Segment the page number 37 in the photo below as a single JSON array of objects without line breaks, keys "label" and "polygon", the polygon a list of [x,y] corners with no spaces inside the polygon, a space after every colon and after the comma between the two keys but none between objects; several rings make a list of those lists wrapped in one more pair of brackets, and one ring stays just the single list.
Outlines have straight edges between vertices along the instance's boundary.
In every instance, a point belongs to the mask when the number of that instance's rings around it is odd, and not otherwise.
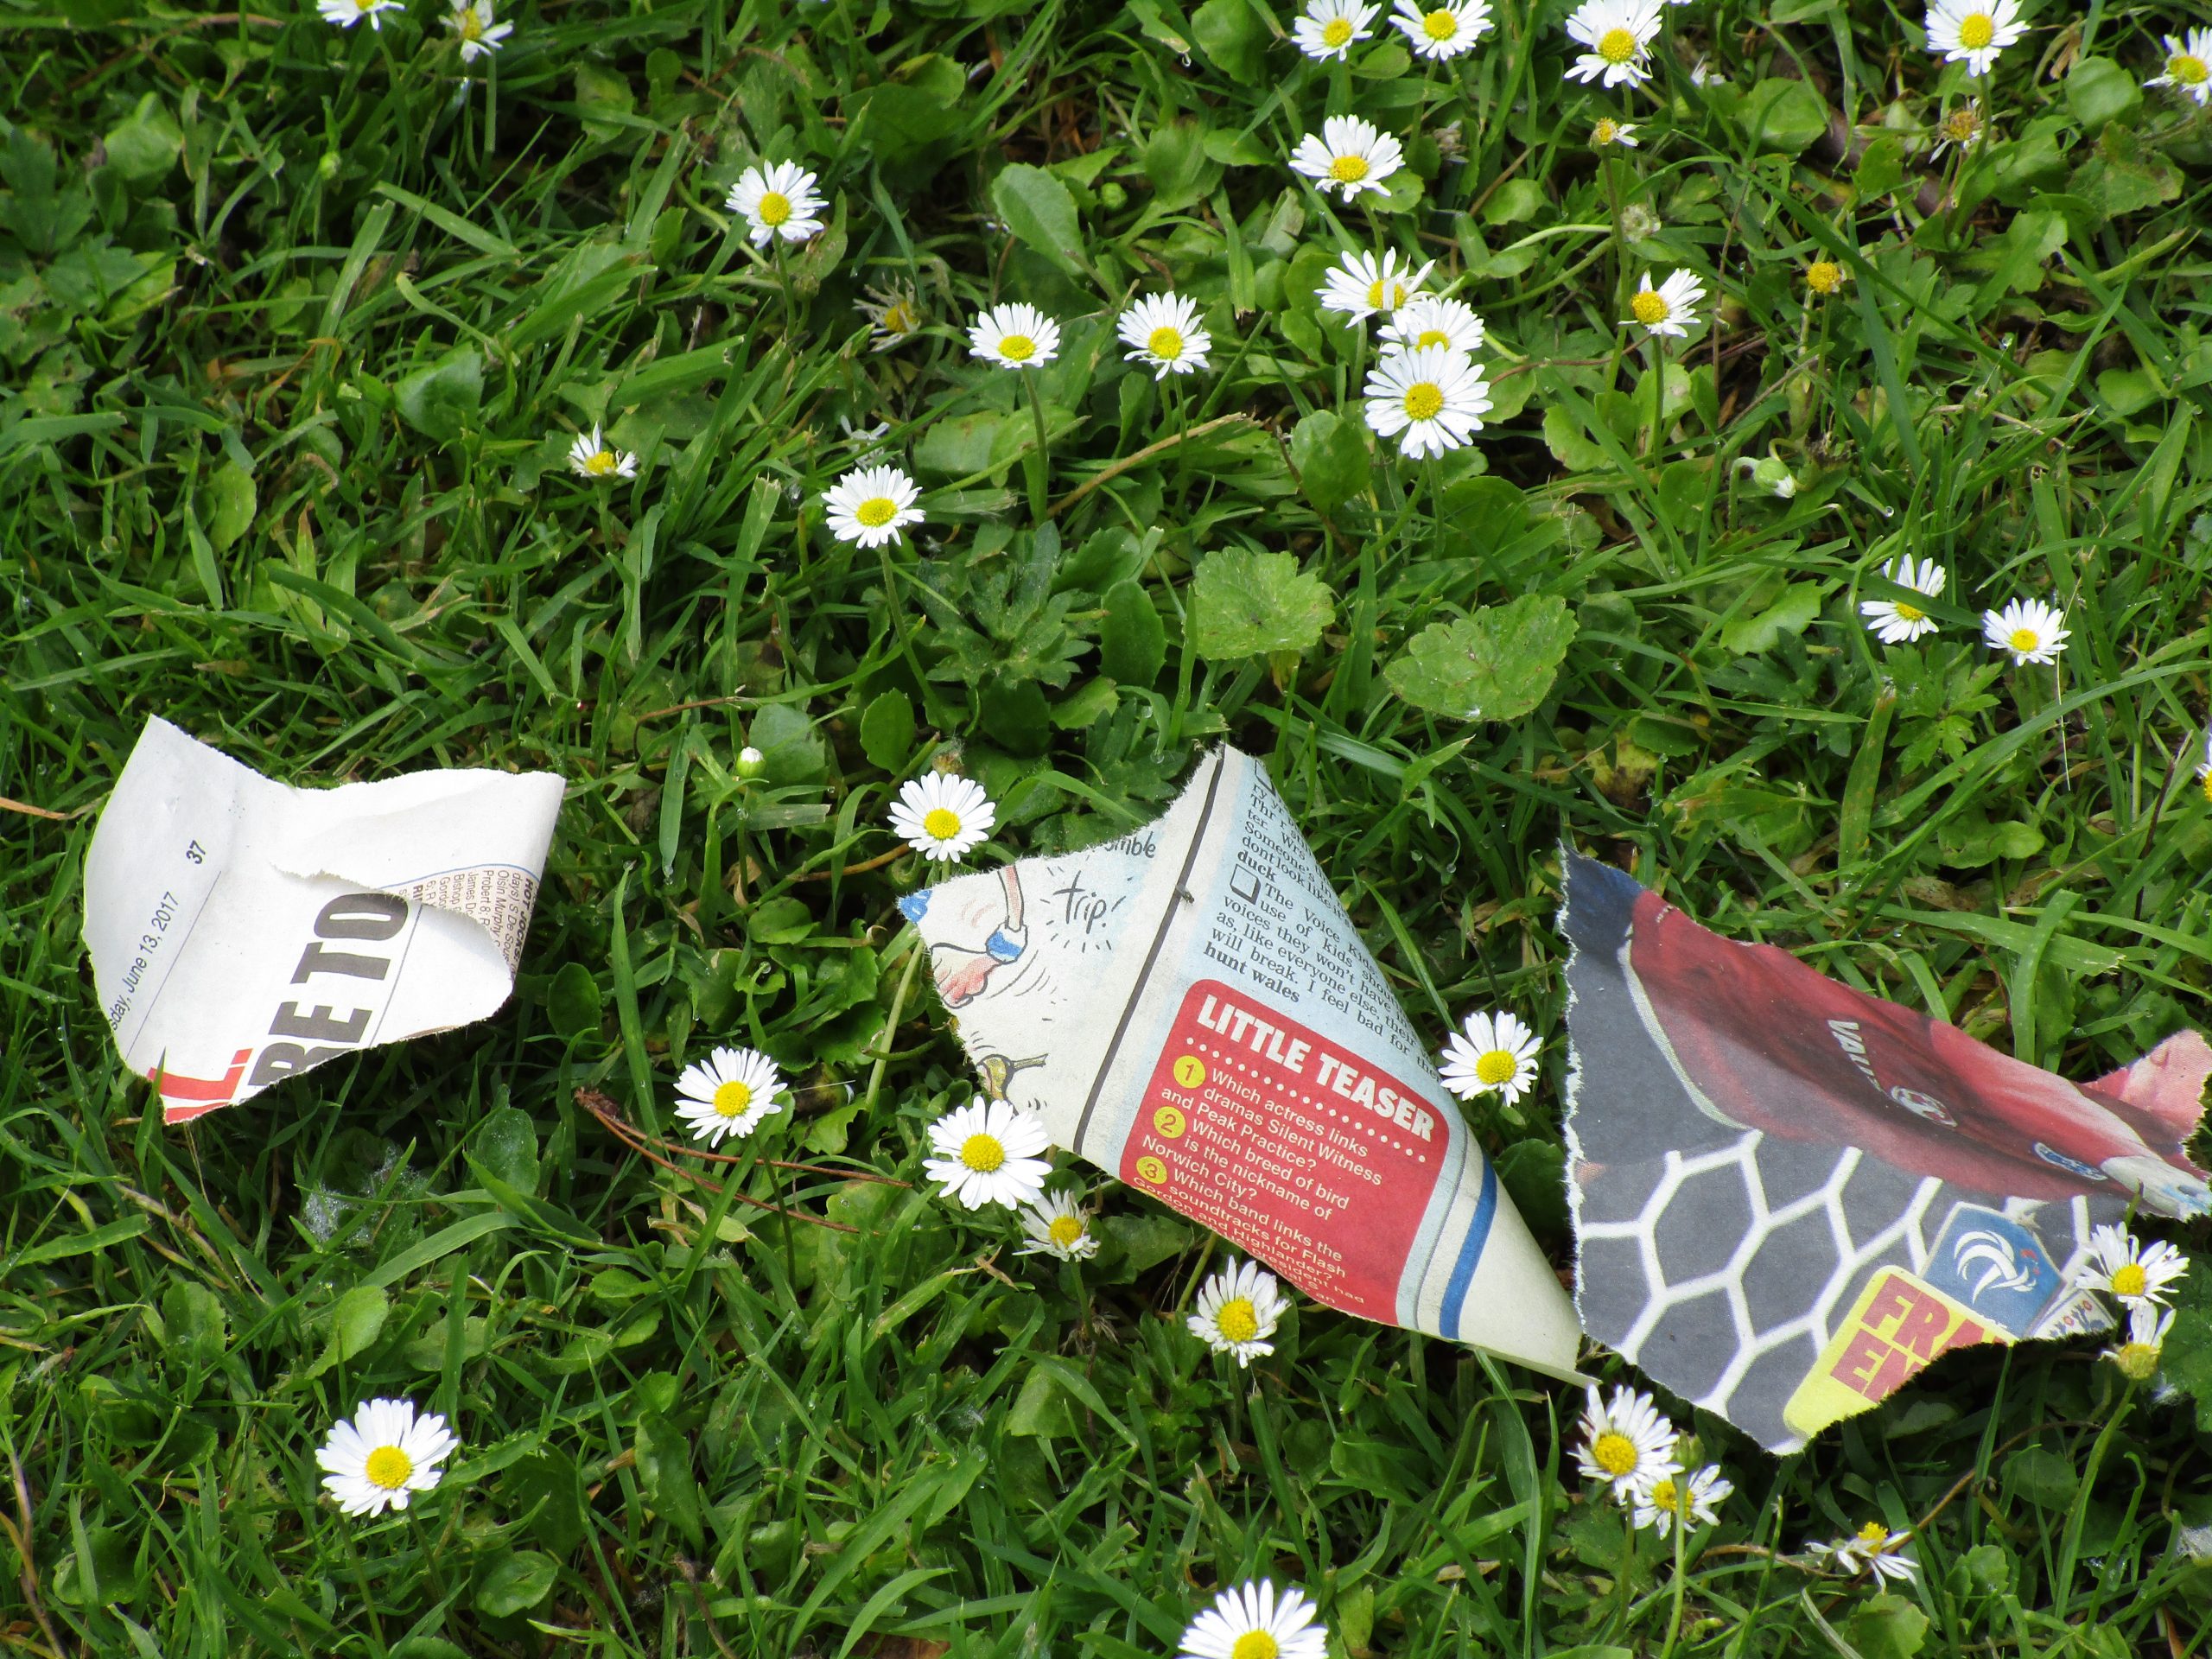
[{"label": "page number 37", "polygon": [[188,842],[184,855],[188,861],[196,865],[204,863],[206,855],[205,850],[195,839]]}]

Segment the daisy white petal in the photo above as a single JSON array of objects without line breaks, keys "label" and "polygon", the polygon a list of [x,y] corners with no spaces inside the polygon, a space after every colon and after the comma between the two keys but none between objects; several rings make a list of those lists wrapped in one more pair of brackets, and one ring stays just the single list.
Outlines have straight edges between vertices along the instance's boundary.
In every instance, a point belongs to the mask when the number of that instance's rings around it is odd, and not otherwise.
[{"label": "daisy white petal", "polygon": [[1187,374],[1207,365],[1211,338],[1203,326],[1194,302],[1171,293],[1141,297],[1122,314],[1116,327],[1120,339],[1131,348],[1125,358],[1153,366],[1157,381],[1171,373]]},{"label": "daisy white petal", "polygon": [[932,772],[904,784],[889,812],[890,826],[916,851],[932,861],[954,861],[963,858],[988,836],[995,822],[995,807],[982,786],[974,780],[950,773]]},{"label": "daisy white petal", "polygon": [[679,1080],[677,1115],[696,1138],[716,1146],[726,1137],[744,1137],[766,1117],[785,1109],[779,1097],[784,1084],[779,1068],[771,1058],[751,1048],[717,1047],[704,1063],[688,1067]]},{"label": "daisy white petal", "polygon": [[444,19],[445,26],[458,36],[460,54],[465,65],[498,51],[514,29],[511,23],[495,23],[493,0],[467,0],[453,7]]},{"label": "daisy white petal", "polygon": [[1497,1090],[1509,1105],[1517,1102],[1534,1084],[1537,1076],[1540,1042],[1533,1030],[1510,1010],[1495,1013],[1478,1012],[1467,1014],[1461,1029],[1448,1039],[1441,1058],[1440,1077],[1446,1089],[1463,1100]]},{"label": "daisy white petal", "polygon": [[1483,320],[1462,301],[1427,295],[1415,295],[1394,311],[1379,332],[1385,345],[1404,351],[1436,346],[1470,354],[1482,346],[1486,335]]},{"label": "daisy white petal", "polygon": [[1646,1494],[1656,1481],[1681,1475],[1681,1467],[1674,1452],[1679,1433],[1647,1394],[1617,1386],[1610,1401],[1601,1405],[1595,1384],[1589,1387],[1580,1427],[1584,1440],[1575,1451],[1584,1477],[1610,1484],[1616,1497],[1626,1502]]},{"label": "daisy white petal", "polygon": [[1566,29],[1572,39],[1586,48],[1567,71],[1568,77],[1580,82],[1600,79],[1605,86],[1641,84],[1649,78],[1649,49],[1661,28],[1661,14],[1656,0],[1585,0],[1567,20]]},{"label": "daisy white petal", "polygon": [[1446,60],[1471,49],[1492,26],[1487,0],[1427,0],[1427,3],[1417,3],[1417,0],[1395,0],[1391,23],[1405,35],[1408,48],[1416,57]]},{"label": "daisy white petal", "polygon": [[1322,309],[1347,315],[1357,321],[1376,314],[1394,312],[1414,296],[1433,267],[1433,260],[1414,270],[1392,249],[1378,257],[1347,250],[1326,275],[1323,286],[1315,291]]},{"label": "daisy white petal", "polygon": [[779,238],[790,242],[807,241],[826,227],[820,213],[826,204],[817,190],[817,175],[788,162],[748,167],[728,192],[724,206],[747,220],[747,240],[760,247]]},{"label": "daisy white petal", "polygon": [[1969,99],[1955,107],[1944,115],[1937,128],[1938,138],[1930,153],[1930,160],[1941,158],[1945,151],[1955,147],[1962,149],[1971,147],[1986,137],[1986,124],[1980,99]]},{"label": "daisy white petal", "polygon": [[1359,3],[1359,0],[1313,0],[1293,24],[1294,40],[1303,54],[1318,60],[1346,59],[1353,44],[1372,37],[1371,24],[1381,8]]},{"label": "daisy white petal", "polygon": [[843,475],[821,498],[827,508],[826,523],[835,539],[871,548],[898,540],[905,525],[925,522],[925,515],[915,505],[920,495],[915,481],[896,466],[860,467]]},{"label": "daisy white petal", "polygon": [[[1860,615],[1882,643],[1891,645],[1910,642],[1936,630],[1940,625],[1927,611],[1905,601],[1881,599],[1861,601]],[[1885,563],[1881,573],[1885,579],[1930,598],[1940,597],[1947,583],[1947,572],[1932,559],[1918,560],[1910,555]]]},{"label": "daisy white petal", "polygon": [[2111,1294],[2127,1307],[2162,1304],[2172,1286],[2188,1273],[2189,1257],[2165,1241],[2153,1241],[2146,1244],[2120,1226],[2107,1224],[2094,1228],[2088,1243],[2094,1263],[2078,1281],[2085,1287]]},{"label": "daisy white petal", "polygon": [[1022,1212],[1022,1224],[1029,1242],[1020,1247],[1019,1255],[1046,1254],[1064,1261],[1087,1260],[1096,1253],[1099,1240],[1090,1230],[1077,1193],[1063,1192],[1050,1193],[1027,1206]]},{"label": "daisy white petal", "polygon": [[1052,360],[1057,354],[1061,334],[1058,324],[1034,308],[1024,303],[1007,303],[985,310],[969,329],[971,354],[1010,370],[1033,370]]},{"label": "daisy white petal", "polygon": [[1631,297],[1631,317],[1623,322],[1641,325],[1652,335],[1682,337],[1698,322],[1694,309],[1706,298],[1703,281],[1690,270],[1676,270],[1656,288],[1648,271],[1642,276],[1638,291]]},{"label": "daisy white petal", "polygon": [[372,29],[380,31],[382,16],[385,13],[404,10],[402,0],[318,0],[317,12],[323,20],[337,27],[349,29],[356,22],[365,20]]},{"label": "daisy white petal", "polygon": [[913,339],[922,327],[918,296],[912,284],[900,283],[884,289],[867,289],[867,297],[857,303],[857,307],[872,327],[871,350],[878,353],[893,350]]},{"label": "daisy white petal", "polygon": [[2197,766],[2196,776],[2209,803],[2212,803],[2212,734],[2208,734],[2205,748],[2205,760]]},{"label": "daisy white petal", "polygon": [[1293,170],[1314,181],[1319,190],[1336,189],[1346,202],[1364,192],[1383,193],[1386,181],[1403,165],[1403,153],[1398,140],[1355,115],[1326,118],[1319,135],[1306,134],[1289,161]]},{"label": "daisy white petal", "polygon": [[2025,30],[2020,20],[2018,0],[1934,0],[1925,16],[1928,50],[1947,61],[1964,61],[1971,75],[1986,75],[2001,51],[2019,41]]},{"label": "daisy white petal", "polygon": [[1185,1320],[1190,1331],[1216,1351],[1233,1356],[1243,1368],[1254,1357],[1273,1353],[1271,1338],[1288,1305],[1274,1276],[1255,1262],[1231,1262],[1205,1281],[1198,1295],[1195,1310]]},{"label": "daisy white petal", "polygon": [[347,1516],[375,1516],[387,1509],[405,1510],[413,1493],[432,1491],[442,1478],[439,1465],[460,1446],[442,1415],[419,1413],[410,1401],[378,1398],[362,1402],[352,1421],[339,1421],[315,1455],[318,1466],[325,1471],[322,1487]]},{"label": "daisy white petal", "polygon": [[2163,37],[2165,52],[2162,73],[2145,81],[2146,87],[2171,87],[2202,107],[2212,103],[2212,28],[2191,28],[2182,36],[2169,35]]},{"label": "daisy white petal", "polygon": [[944,1184],[944,1196],[972,1211],[991,1203],[1016,1207],[1040,1201],[1051,1166],[1045,1155],[1051,1143],[1039,1117],[1006,1101],[990,1101],[979,1096],[930,1124],[928,1132],[933,1155],[925,1160],[924,1169],[929,1179]]},{"label": "daisy white petal", "polygon": [[1708,1465],[1688,1477],[1666,1476],[1654,1480],[1646,1491],[1630,1498],[1633,1522],[1639,1529],[1649,1528],[1664,1539],[1676,1522],[1708,1526],[1719,1523],[1717,1506],[1733,1492],[1732,1484],[1723,1478],[1718,1465]]},{"label": "daisy white petal", "polygon": [[1271,1581],[1251,1581],[1224,1590],[1187,1625],[1178,1649],[1178,1659],[1326,1659],[1326,1629],[1318,1622],[1318,1610],[1298,1586],[1288,1586],[1278,1593]]},{"label": "daisy white petal", "polygon": [[1984,641],[1992,648],[2009,652],[2016,665],[2055,664],[2071,634],[2063,626],[2063,613],[2041,600],[2013,600],[2001,610],[1986,611],[1983,620]]},{"label": "daisy white petal", "polygon": [[603,441],[600,429],[596,424],[588,434],[576,435],[569,450],[569,468],[579,476],[595,481],[617,477],[626,479],[635,477],[638,461],[634,454],[613,448]]},{"label": "daisy white petal", "polygon": [[1629,148],[1639,148],[1633,124],[1618,121],[1609,116],[1599,118],[1593,124],[1591,141],[1593,147],[1601,149],[1608,145],[1616,144]]},{"label": "daisy white petal", "polygon": [[2111,1360],[2133,1382],[2148,1382],[2158,1369],[2162,1347],[2177,1316],[2173,1309],[2162,1309],[2147,1303],[2139,1303],[2129,1309],[2128,1339],[2119,1346],[2102,1351],[2101,1357]]},{"label": "daisy white petal", "polygon": [[1379,435],[1398,438],[1402,453],[1411,460],[1463,446],[1484,425],[1481,417],[1492,406],[1484,372],[1463,353],[1434,346],[1386,354],[1370,372],[1363,391],[1367,423]]}]

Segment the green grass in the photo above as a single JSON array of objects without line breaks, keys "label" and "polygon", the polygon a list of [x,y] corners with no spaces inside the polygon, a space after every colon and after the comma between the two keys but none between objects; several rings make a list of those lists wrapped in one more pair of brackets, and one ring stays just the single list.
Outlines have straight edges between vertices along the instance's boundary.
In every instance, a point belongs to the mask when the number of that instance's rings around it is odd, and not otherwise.
[{"label": "green grass", "polygon": [[[1162,1655],[1215,1584],[1261,1572],[1307,1585],[1351,1656],[1660,1652],[1677,1568],[1572,1479],[1573,1396],[1458,1348],[1306,1307],[1249,1376],[1202,1356],[1173,1316],[1218,1249],[1131,1192],[1106,1193],[1108,1251],[1078,1275],[1013,1255],[1013,1225],[839,1171],[918,1179],[922,1126],[969,1087],[893,903],[925,877],[880,827],[890,793],[945,748],[1003,804],[991,858],[1076,846],[1155,814],[1209,742],[1261,752],[1412,1017],[1436,1038],[1470,1005],[1516,1007],[1547,1035],[1546,1086],[1522,1111],[1474,1110],[1487,1144],[1544,1170],[1565,1065],[1555,846],[1622,858],[1706,918],[2081,1077],[2206,1014],[2212,817],[2191,779],[2206,715],[2212,522],[2205,117],[2134,86],[2183,8],[2045,8],[1987,94],[2000,136],[1923,206],[1920,143],[1965,86],[1921,52],[1915,12],[1875,4],[1671,8],[1652,92],[1599,95],[1562,82],[1561,5],[1511,6],[1465,67],[1343,75],[1306,67],[1238,0],[1046,5],[524,4],[493,78],[461,98],[429,5],[374,34],[281,16],[9,0],[0,50],[0,1646],[33,1655]],[[323,784],[439,765],[554,768],[571,785],[515,1001],[490,1022],[338,1064],[188,1129],[163,1129],[107,1044],[79,940],[81,858],[105,789],[155,712],[283,780]],[[1968,1354],[1779,1465],[1710,1420],[1696,1427],[1738,1491],[1683,1566],[1681,1654],[2202,1654],[2212,1576],[2173,1550],[2177,1524],[2212,1522],[2205,1441],[2188,1402],[2130,1400],[2084,1344]],[[1427,467],[1365,452],[1351,403],[1366,351],[1311,301],[1342,229],[1355,245],[1420,248],[1489,321],[1499,411],[1476,445]],[[800,1083],[766,1146],[825,1173],[743,1172],[741,1185],[852,1230],[784,1224],[635,1157],[576,1103],[582,1087],[664,1128],[676,1071],[719,1040],[766,1046]],[[1530,593],[1564,600],[1579,632],[1534,713],[1503,725],[1426,715],[1383,678],[1418,631]],[[449,1414],[467,1445],[442,1489],[404,1516],[355,1525],[318,1500],[313,1453],[334,1418],[381,1391]],[[1416,184],[1380,213],[1324,207],[1281,166],[1299,132],[1348,107],[1407,137]],[[817,493],[879,441],[931,491],[921,545],[861,555],[822,533]],[[836,207],[821,242],[763,264],[727,231],[723,190],[760,153],[819,168]],[[1068,327],[1044,391],[1049,471],[1015,386],[968,363],[957,324],[995,297],[1032,299]],[[1657,430],[1645,352],[1617,350],[1622,288],[1681,264],[1719,277],[1724,315],[1673,355]],[[1165,390],[1123,368],[1110,321],[1124,294],[1173,285],[1207,307],[1215,368]],[[1773,1559],[1876,1517],[1917,1527],[1922,1580],[1885,1600]],[[1886,653],[1855,620],[1881,560],[1910,550],[1950,569],[1942,634]],[[1208,633],[1200,562],[1248,550],[1291,555],[1326,604],[1269,575],[1257,644]],[[1972,618],[2018,593],[2066,606],[2063,675],[1998,669]],[[1053,254],[990,186],[1008,162],[1052,168],[1079,215],[1080,248]],[[914,282],[932,328],[896,354],[866,352],[855,299]],[[602,419],[644,461],[634,483],[588,486],[562,467],[569,435]],[[1594,158],[1590,119],[1636,119],[1643,149]],[[1874,143],[1841,169],[1821,135],[1833,107]],[[1823,251],[1849,272],[1839,296],[1808,302],[1801,272]],[[1531,1220],[1564,1262],[1564,1216],[1523,1180]],[[1801,486],[1783,501],[1745,467],[1771,456]]]}]

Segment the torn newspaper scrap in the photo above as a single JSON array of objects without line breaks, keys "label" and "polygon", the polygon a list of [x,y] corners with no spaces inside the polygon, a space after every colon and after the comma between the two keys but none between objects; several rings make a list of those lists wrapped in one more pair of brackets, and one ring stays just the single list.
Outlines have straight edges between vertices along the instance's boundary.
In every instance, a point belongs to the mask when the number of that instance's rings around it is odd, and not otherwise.
[{"label": "torn newspaper scrap", "polygon": [[149,721],[104,810],[86,860],[84,932],[103,1009],[125,1064],[156,1082],[167,1122],[184,1122],[341,1055],[461,1026],[493,1014],[509,996],[564,786],[556,774],[445,769],[324,790],[294,789],[266,779],[158,718]]},{"label": "torn newspaper scrap", "polygon": [[902,906],[930,948],[935,983],[988,1094],[1039,1111],[1055,1142],[1216,1230],[1332,1308],[1465,1341],[1555,1375],[1573,1376],[1580,1338],[1567,1295],[1438,1080],[1428,1056],[1259,763],[1224,747],[1207,758],[1166,816],[1145,829],[1077,854],[1023,861],[911,894]]},{"label": "torn newspaper scrap", "polygon": [[2094,1225],[2120,1220],[2131,1203],[2168,1216],[2203,1212],[2209,1189],[2183,1147],[2198,1122],[2212,1046],[2184,1031],[2121,1071],[2080,1086],[1992,1050],[1954,1027],[1827,979],[1778,948],[1723,940],[1610,866],[1570,855],[1561,925],[1574,948],[1570,963],[1570,1192],[1579,1242],[1578,1303],[1585,1329],[1678,1394],[1725,1417],[1778,1453],[1885,1398],[1942,1352],[1972,1344],[2069,1335],[2111,1325],[2101,1302],[2075,1285]]}]

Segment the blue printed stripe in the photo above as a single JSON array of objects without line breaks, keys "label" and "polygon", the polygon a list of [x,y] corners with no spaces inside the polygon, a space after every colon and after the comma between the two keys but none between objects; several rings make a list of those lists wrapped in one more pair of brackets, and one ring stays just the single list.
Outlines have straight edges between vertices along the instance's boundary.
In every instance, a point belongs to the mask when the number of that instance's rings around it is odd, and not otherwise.
[{"label": "blue printed stripe", "polygon": [[1445,1330],[1454,1332],[1464,1331],[1465,1300],[1471,1285],[1476,1266],[1484,1247],[1497,1207],[1497,1183],[1494,1169],[1484,1160],[1483,1181],[1476,1209],[1444,1296]]}]

